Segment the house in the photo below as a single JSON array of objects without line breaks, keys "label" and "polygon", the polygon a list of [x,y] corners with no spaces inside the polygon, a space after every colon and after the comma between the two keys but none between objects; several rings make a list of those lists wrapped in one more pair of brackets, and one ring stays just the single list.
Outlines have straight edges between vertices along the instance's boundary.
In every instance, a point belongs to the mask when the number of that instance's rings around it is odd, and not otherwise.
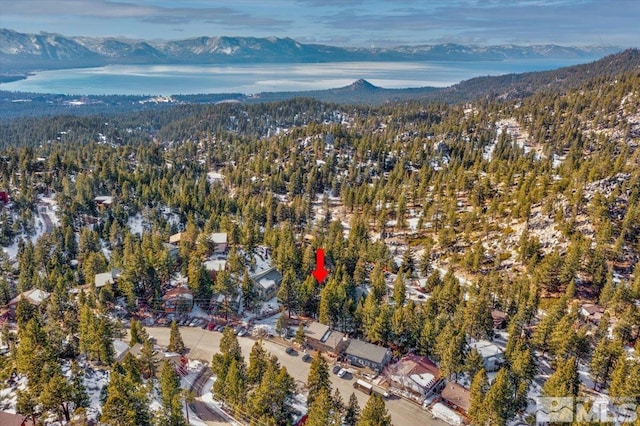
[{"label": "house", "polygon": [[46,300],[50,297],[50,293],[39,289],[33,289],[24,292],[18,295],[7,303],[8,313],[10,319],[16,319],[16,310],[18,303],[21,299],[25,300],[33,306],[38,307]]},{"label": "house", "polygon": [[494,328],[497,329],[504,329],[506,325],[506,314],[502,311],[494,309],[491,311],[491,315],[493,320]]},{"label": "house", "polygon": [[170,243],[163,243],[164,248],[167,250],[170,257],[173,260],[177,259],[179,254],[179,248],[177,245]]},{"label": "house", "polygon": [[602,318],[605,311],[604,307],[594,304],[587,303],[580,306],[580,310],[579,311],[582,316],[588,321],[596,324],[599,323]]},{"label": "house", "polygon": [[392,387],[401,391],[408,392],[416,397],[420,402],[441,388],[444,383],[439,369],[435,363],[426,357],[413,354],[408,354],[401,359],[396,363],[385,368],[384,373],[386,380]]},{"label": "house", "polygon": [[353,365],[367,367],[380,372],[391,359],[391,353],[390,349],[372,344],[356,339],[351,339],[344,353],[345,358]]},{"label": "house", "polygon": [[457,411],[465,415],[466,415],[470,407],[470,391],[461,385],[455,382],[447,384],[441,392],[441,397],[446,403]]},{"label": "house", "polygon": [[0,425],[5,426],[30,426],[34,425],[33,420],[30,418],[23,416],[19,414],[10,413],[5,411],[0,411]]},{"label": "house", "polygon": [[487,372],[497,371],[504,362],[504,353],[498,346],[487,340],[474,341],[476,342],[469,343],[469,348],[475,348],[481,356],[483,360],[484,367]]},{"label": "house", "polygon": [[163,297],[163,304],[165,312],[171,313],[174,312],[190,312],[193,307],[194,299],[193,292],[187,287],[179,286],[181,287],[174,287],[166,292]]},{"label": "house", "polygon": [[[143,345],[141,343],[137,343],[130,347],[127,342],[121,339],[114,339],[114,346],[115,354],[114,358],[116,362],[121,362],[125,357],[129,353],[139,360],[142,353],[142,349]],[[167,359],[177,370],[182,368],[186,365],[187,359],[179,354],[172,352],[165,352],[156,347],[155,346],[156,353],[154,359],[158,365]]]},{"label": "house", "polygon": [[227,259],[210,259],[204,262],[204,267],[209,274],[210,278],[211,278],[212,282],[216,282],[217,273],[223,270],[227,269]]},{"label": "house", "polygon": [[175,234],[174,234],[169,237],[169,243],[172,244],[179,244],[185,235],[183,232],[179,232]]},{"label": "house", "polygon": [[112,205],[114,201],[112,196],[97,196],[94,198],[94,202],[95,202],[97,207],[100,208],[110,208]]},{"label": "house", "polygon": [[257,296],[260,300],[265,301],[270,299],[276,296],[281,282],[282,282],[282,274],[274,268],[270,268],[252,277]]},{"label": "house", "polygon": [[228,242],[227,233],[211,233],[208,240],[212,243],[213,247],[213,253],[226,253],[228,246]]},{"label": "house", "polygon": [[119,278],[122,272],[122,270],[118,268],[112,268],[110,271],[102,273],[96,274],[94,278],[94,284],[97,289],[105,286],[109,284],[112,285],[116,283],[117,278]]},{"label": "house", "polygon": [[345,351],[349,341],[344,334],[330,329],[329,326],[313,321],[305,329],[305,335],[307,344],[317,351],[328,352],[337,355]]}]

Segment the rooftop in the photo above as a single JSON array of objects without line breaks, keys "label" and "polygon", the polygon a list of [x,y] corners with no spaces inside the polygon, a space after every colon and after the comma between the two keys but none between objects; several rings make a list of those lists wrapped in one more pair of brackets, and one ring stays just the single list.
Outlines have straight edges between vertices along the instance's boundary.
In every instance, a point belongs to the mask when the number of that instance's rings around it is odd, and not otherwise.
[{"label": "rooftop", "polygon": [[50,296],[50,293],[39,289],[33,289],[24,292],[20,294],[13,299],[8,303],[9,305],[16,304],[20,301],[20,299],[24,297],[30,304],[37,306],[39,305]]},{"label": "rooftop", "polygon": [[470,406],[470,394],[469,390],[457,383],[453,382],[454,383],[448,383],[442,391],[441,394],[442,398],[446,400],[450,403],[460,408],[466,412]]},{"label": "rooftop", "polygon": [[227,242],[227,233],[212,233],[209,238],[212,243],[216,244],[226,244]]},{"label": "rooftop", "polygon": [[379,363],[383,362],[388,350],[387,348],[380,346],[375,345],[356,339],[352,339],[349,344],[345,352],[349,355],[359,358]]},{"label": "rooftop", "polygon": [[479,341],[470,343],[469,346],[471,348],[475,348],[479,352],[483,359],[499,356],[503,354],[503,351],[496,345],[489,341],[485,340],[481,340]]}]

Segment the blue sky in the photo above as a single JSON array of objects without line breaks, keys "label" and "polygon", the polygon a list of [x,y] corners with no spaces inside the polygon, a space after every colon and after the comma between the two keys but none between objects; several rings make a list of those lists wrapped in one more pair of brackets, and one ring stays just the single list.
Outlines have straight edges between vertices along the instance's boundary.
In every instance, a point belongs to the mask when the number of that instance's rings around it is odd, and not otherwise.
[{"label": "blue sky", "polygon": [[57,32],[65,35],[110,36],[150,39],[180,39],[199,36],[221,36],[290,37],[300,42],[338,45],[375,47],[444,43],[450,42],[486,45],[506,44],[612,45],[622,47],[640,47],[640,0],[408,0],[404,1],[360,0],[176,0],[172,1],[160,0],[0,0],[0,27],[26,32]]}]

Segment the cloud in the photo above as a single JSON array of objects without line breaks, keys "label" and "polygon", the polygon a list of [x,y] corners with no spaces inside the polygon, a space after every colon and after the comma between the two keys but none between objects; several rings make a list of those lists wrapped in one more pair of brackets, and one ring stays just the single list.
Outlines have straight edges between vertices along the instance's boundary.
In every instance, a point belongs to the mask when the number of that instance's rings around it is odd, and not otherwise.
[{"label": "cloud", "polygon": [[194,22],[213,23],[248,28],[258,24],[264,28],[282,29],[291,23],[288,19],[283,19],[279,17],[259,16],[228,7],[185,7],[189,2],[173,3],[183,5],[179,7],[169,6],[159,6],[155,4],[135,3],[106,0],[63,0],[54,2],[49,0],[24,0],[3,4],[3,15],[51,16],[70,16],[83,18],[114,19],[132,18],[144,22],[163,25],[184,25]]}]

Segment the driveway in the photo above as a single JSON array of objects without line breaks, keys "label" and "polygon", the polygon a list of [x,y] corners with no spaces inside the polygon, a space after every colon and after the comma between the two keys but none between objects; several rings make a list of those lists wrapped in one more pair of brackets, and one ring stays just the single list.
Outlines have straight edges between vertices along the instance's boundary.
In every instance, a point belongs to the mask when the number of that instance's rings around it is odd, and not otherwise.
[{"label": "driveway", "polygon": [[[448,425],[441,420],[432,418],[431,414],[412,402],[399,398],[384,401],[391,416],[392,422],[395,426],[411,426],[415,425],[440,426]],[[222,333],[210,331],[195,327],[179,327],[185,346],[191,350],[186,356],[193,359],[200,359],[210,362],[214,354],[218,352],[220,340]],[[310,363],[304,362],[300,353],[294,356],[288,355],[285,351],[285,347],[270,341],[263,341],[263,345],[266,350],[277,357],[297,383],[306,383],[309,371]],[[362,409],[367,401],[369,396],[353,388],[353,379],[351,375],[340,378],[330,372],[331,381],[333,389],[338,389],[344,401],[348,402],[351,393],[355,393]],[[169,327],[147,327],[148,334],[154,337],[160,345],[168,345],[169,339]],[[247,363],[251,349],[256,340],[249,337],[240,337],[238,340]]]}]

